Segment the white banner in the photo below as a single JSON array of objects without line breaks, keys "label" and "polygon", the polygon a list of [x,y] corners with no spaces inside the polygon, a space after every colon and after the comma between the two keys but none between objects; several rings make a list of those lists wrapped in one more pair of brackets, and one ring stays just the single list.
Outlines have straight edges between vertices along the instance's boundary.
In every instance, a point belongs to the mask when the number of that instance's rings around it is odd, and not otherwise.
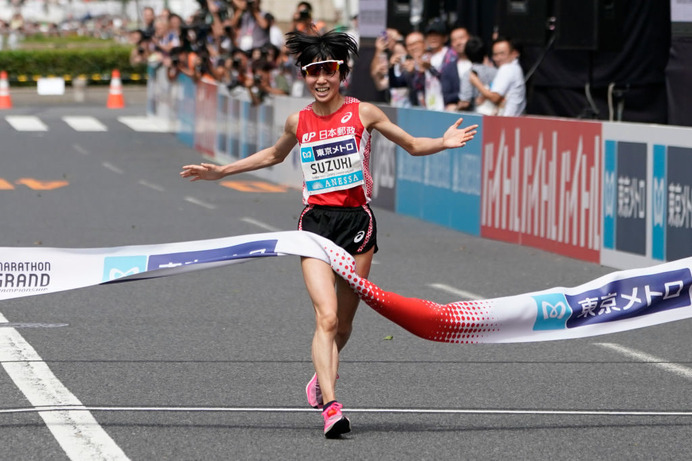
[{"label": "white banner", "polygon": [[329,240],[308,232],[298,231],[285,231],[179,243],[87,249],[33,248],[0,248],[0,300],[55,292],[108,283],[165,276],[248,261],[257,258],[285,255],[307,256],[325,261],[356,290],[364,302],[381,314],[414,334],[429,340],[458,343],[483,343],[524,342],[579,338],[629,330],[692,317],[692,257],[647,268],[616,272],[573,288],[560,288],[489,300],[463,301],[442,305],[430,301],[404,297],[383,290],[355,274],[353,258]]}]

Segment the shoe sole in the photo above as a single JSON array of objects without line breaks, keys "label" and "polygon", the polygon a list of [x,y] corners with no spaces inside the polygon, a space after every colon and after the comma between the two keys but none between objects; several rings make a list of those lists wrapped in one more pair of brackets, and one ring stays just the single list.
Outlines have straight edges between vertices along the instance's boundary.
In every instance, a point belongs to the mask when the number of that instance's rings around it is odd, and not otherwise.
[{"label": "shoe sole", "polygon": [[343,417],[343,418],[334,423],[325,433],[325,437],[330,439],[337,438],[341,435],[347,433],[351,431],[351,427],[350,422],[347,417]]}]

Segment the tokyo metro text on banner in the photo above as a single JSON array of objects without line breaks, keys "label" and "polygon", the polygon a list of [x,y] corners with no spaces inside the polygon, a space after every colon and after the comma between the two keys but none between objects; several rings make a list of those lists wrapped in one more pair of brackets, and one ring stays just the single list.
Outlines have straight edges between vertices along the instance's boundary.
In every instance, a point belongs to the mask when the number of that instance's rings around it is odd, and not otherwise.
[{"label": "tokyo metro text on banner", "polygon": [[567,256],[592,262],[600,260],[602,139],[601,123],[531,118],[483,117],[483,146],[481,236],[539,248]]}]

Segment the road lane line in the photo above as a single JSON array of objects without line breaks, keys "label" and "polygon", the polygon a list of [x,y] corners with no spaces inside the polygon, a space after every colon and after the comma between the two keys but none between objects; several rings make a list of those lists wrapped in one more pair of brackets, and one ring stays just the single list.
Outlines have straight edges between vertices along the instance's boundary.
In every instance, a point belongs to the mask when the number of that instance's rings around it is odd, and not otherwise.
[{"label": "road lane line", "polygon": [[107,127],[97,119],[93,117],[89,116],[63,116],[62,120],[66,123],[73,129],[76,131],[85,132],[103,132],[107,131]]},{"label": "road lane line", "polygon": [[20,131],[48,131],[48,127],[36,116],[6,116],[5,119],[15,130]]},{"label": "road lane line", "polygon": [[139,180],[139,184],[157,191],[162,192],[166,190],[161,186],[153,183],[148,182],[144,180]]},{"label": "road lane line", "polygon": [[242,221],[256,226],[271,232],[275,232],[280,231],[280,229],[270,225],[254,219],[249,217],[245,217],[241,218],[241,222]]},{"label": "road lane line", "polygon": [[621,354],[635,359],[672,373],[687,379],[692,379],[692,368],[687,367],[679,364],[668,362],[658,357],[614,343],[594,343],[597,345],[621,353]]},{"label": "road lane line", "polygon": [[135,131],[142,132],[168,133],[173,131],[169,126],[169,122],[151,117],[145,116],[122,116],[117,118],[117,120]]},{"label": "road lane line", "polygon": [[73,144],[73,148],[79,153],[85,156],[91,154],[86,149],[81,146],[77,144]]},{"label": "road lane line", "polygon": [[107,162],[103,162],[102,165],[104,167],[118,174],[122,174],[125,172],[119,168]]},{"label": "road lane line", "polygon": [[215,205],[204,202],[193,197],[186,196],[184,199],[188,202],[212,210],[216,209]]},{"label": "road lane line", "polygon": [[[560,409],[500,409],[428,408],[348,408],[349,413],[411,414],[466,415],[536,415],[559,416],[634,416],[645,417],[658,416],[669,417],[692,416],[692,411],[616,410]],[[221,407],[145,406],[74,406],[57,405],[34,408],[0,408],[0,414],[32,413],[37,412],[41,413],[66,411],[75,412],[81,411],[90,412],[140,412],[219,413],[314,413],[320,410],[302,407]]]},{"label": "road lane line", "polygon": [[452,287],[448,285],[437,283],[433,283],[428,285],[428,286],[450,293],[461,297],[467,299],[471,299],[476,300],[485,299],[482,296],[463,290]]},{"label": "road lane line", "polygon": [[[71,460],[128,460],[127,456],[98,423],[89,410],[84,410],[82,404],[57,378],[31,345],[13,328],[0,328],[0,363],[14,383],[34,407],[66,454]],[[8,323],[7,319],[0,313],[0,323]],[[45,411],[41,409],[55,407],[57,411]]]}]

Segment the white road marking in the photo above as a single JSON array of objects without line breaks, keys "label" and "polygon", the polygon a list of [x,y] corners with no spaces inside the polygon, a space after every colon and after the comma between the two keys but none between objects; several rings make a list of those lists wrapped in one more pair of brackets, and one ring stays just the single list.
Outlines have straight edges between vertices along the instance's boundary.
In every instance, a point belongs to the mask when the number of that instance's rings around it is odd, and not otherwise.
[{"label": "white road marking", "polygon": [[[85,410],[82,404],[57,378],[31,345],[13,328],[0,328],[0,362],[11,379],[34,407],[66,454],[72,460],[125,460],[129,458],[103,429],[89,411]],[[0,322],[7,323],[7,319],[0,313]],[[52,408],[56,410],[43,411]]]},{"label": "white road marking", "polygon": [[65,116],[61,118],[72,128],[77,131],[86,132],[103,132],[107,131],[107,127],[94,117],[88,116]]},{"label": "white road marking", "polygon": [[48,127],[36,116],[6,116],[5,119],[15,130],[20,131],[48,131]]},{"label": "white road marking", "polygon": [[[537,415],[560,416],[637,416],[641,417],[662,416],[692,416],[692,411],[663,411],[641,410],[591,410],[569,409],[558,410],[520,409],[474,409],[452,408],[347,408],[348,413],[414,414],[465,415],[463,414],[482,415]],[[169,407],[135,406],[86,406],[55,405],[51,406],[0,409],[0,414],[61,412],[67,411],[74,412],[82,411],[89,412],[142,412],[233,413],[314,413],[321,410],[299,407],[191,407],[173,406]]]},{"label": "white road marking", "polygon": [[461,297],[466,299],[470,299],[477,300],[484,299],[484,297],[467,291],[458,289],[444,284],[437,283],[433,283],[428,285],[428,286],[450,293]]},{"label": "white road marking", "polygon": [[107,162],[103,162],[102,165],[104,167],[118,174],[122,174],[125,172],[119,168]]},{"label": "white road marking", "polygon": [[165,190],[162,186],[152,183],[148,182],[144,180],[139,180],[139,184],[157,191],[162,192]]},{"label": "white road marking", "polygon": [[73,144],[73,147],[76,151],[85,156],[91,154],[86,149],[77,144]]},{"label": "white road marking", "polygon": [[207,203],[197,199],[196,198],[187,196],[185,199],[186,201],[206,208],[212,210],[216,209],[216,206],[212,204]]},{"label": "white road marking", "polygon": [[692,368],[687,367],[679,364],[668,362],[661,358],[614,343],[595,343],[596,345],[613,350],[627,356],[680,376],[687,379],[692,379]]},{"label": "white road marking", "polygon": [[242,221],[256,226],[271,232],[275,232],[280,231],[280,229],[270,225],[254,219],[249,217],[245,217],[241,218],[241,222]]},{"label": "white road marking", "polygon": [[135,131],[142,132],[151,132],[164,133],[173,131],[169,127],[167,121],[162,120],[146,116],[122,116],[117,118],[119,121]]}]

